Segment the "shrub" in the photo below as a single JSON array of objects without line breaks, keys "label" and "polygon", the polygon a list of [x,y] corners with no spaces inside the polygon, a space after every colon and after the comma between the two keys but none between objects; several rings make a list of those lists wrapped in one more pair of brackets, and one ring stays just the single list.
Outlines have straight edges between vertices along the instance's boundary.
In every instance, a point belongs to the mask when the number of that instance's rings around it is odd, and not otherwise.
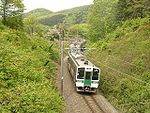
[{"label": "shrub", "polygon": [[[58,95],[58,93],[55,89],[55,85],[53,81],[55,80],[55,67],[53,59],[57,60],[58,56],[58,54],[51,46],[47,40],[40,37],[35,36],[31,38],[27,35],[26,34],[19,31],[9,29],[5,29],[1,32],[0,37],[0,88],[1,86],[0,93],[0,112],[3,113],[13,113],[11,112],[20,113],[59,113],[62,111],[63,107],[63,102],[62,98]],[[56,55],[53,54],[57,53]]]}]

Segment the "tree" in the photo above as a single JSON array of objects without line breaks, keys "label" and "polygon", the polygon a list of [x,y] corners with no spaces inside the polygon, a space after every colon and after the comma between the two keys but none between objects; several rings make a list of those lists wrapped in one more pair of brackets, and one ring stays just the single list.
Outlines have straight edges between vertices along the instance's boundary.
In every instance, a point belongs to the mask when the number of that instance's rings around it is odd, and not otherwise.
[{"label": "tree", "polygon": [[2,23],[7,26],[11,28],[18,29],[20,29],[23,25],[22,19],[22,15],[24,10],[24,6],[22,2],[22,0],[1,0],[0,5],[0,12],[2,19]]},{"label": "tree", "polygon": [[43,34],[47,33],[49,28],[51,27],[41,24],[40,23],[37,18],[36,16],[27,16],[29,17],[25,18],[23,22],[24,22],[24,28],[25,32],[26,32],[31,35],[33,35],[35,33],[41,35],[39,36],[43,36]]},{"label": "tree", "polygon": [[76,18],[75,14],[69,14],[65,17],[64,22],[65,26],[69,28],[71,26],[75,24],[76,24]]},{"label": "tree", "polygon": [[86,24],[74,24],[76,25],[71,25],[73,26],[69,27],[68,31],[68,35],[78,35],[84,38],[87,38],[88,29],[88,25]]},{"label": "tree", "polygon": [[96,41],[100,39],[105,38],[106,34],[112,31],[116,26],[115,15],[114,17],[115,13],[115,10],[116,0],[94,0],[94,4],[91,7],[89,11],[88,18],[89,29],[88,36],[91,41]]},{"label": "tree", "polygon": [[139,17],[144,18],[142,17],[150,16],[150,8],[149,10],[150,5],[150,1],[148,0],[119,0],[117,3],[117,14],[116,16],[117,20],[122,21],[124,21],[128,19],[134,19]]},{"label": "tree", "polygon": [[34,16],[29,16],[29,17],[24,19],[24,24],[25,26],[24,27],[26,32],[32,35],[35,31],[35,29],[36,29],[38,24],[39,24],[36,17]]}]

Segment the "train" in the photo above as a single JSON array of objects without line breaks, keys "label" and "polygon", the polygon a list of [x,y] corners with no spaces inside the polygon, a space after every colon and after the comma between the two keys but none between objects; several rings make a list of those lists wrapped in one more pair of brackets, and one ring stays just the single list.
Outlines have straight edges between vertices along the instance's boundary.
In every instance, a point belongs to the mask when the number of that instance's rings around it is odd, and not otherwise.
[{"label": "train", "polygon": [[89,92],[96,93],[99,86],[100,79],[100,75],[101,71],[100,68],[97,67],[84,56],[83,51],[83,47],[80,46],[84,45],[82,43],[82,41],[74,41],[71,45],[70,43],[70,48],[68,52],[68,69],[70,73],[70,75],[71,75],[74,82],[75,86],[77,92]]}]

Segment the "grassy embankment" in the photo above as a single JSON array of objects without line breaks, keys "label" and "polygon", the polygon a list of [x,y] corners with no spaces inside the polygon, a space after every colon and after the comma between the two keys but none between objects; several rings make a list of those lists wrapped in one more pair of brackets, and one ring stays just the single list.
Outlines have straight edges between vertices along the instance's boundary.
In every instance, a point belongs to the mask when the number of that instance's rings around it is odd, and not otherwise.
[{"label": "grassy embankment", "polygon": [[97,48],[97,50],[95,50],[89,53],[88,56],[96,65],[100,67],[102,71],[101,76],[101,80],[100,89],[104,94],[104,95],[120,112],[125,113],[149,113],[150,107],[150,25],[148,17],[143,19],[129,20],[127,21],[120,27],[110,34],[104,39],[92,45],[92,46]]},{"label": "grassy embankment", "polygon": [[54,113],[58,113],[62,112],[63,106],[63,101],[56,90],[55,85],[53,81],[54,81],[56,75],[55,72],[56,70],[54,62],[58,57],[58,53],[52,48],[50,43],[47,40],[37,36],[33,36],[31,37],[24,33],[19,31],[14,30],[7,28],[1,24],[0,25],[0,113]]}]

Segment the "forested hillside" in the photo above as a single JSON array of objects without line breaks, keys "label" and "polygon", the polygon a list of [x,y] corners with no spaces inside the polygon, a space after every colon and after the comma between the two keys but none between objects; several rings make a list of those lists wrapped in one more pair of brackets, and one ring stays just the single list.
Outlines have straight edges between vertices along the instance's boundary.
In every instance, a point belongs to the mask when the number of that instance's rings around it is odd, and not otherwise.
[{"label": "forested hillside", "polygon": [[44,25],[51,26],[51,27],[60,23],[64,23],[63,22],[66,16],[66,14],[60,13],[52,13],[54,14],[44,16],[39,18],[38,19],[39,22]]},{"label": "forested hillside", "polygon": [[92,48],[96,48],[96,50],[88,53],[87,55],[89,59],[95,63],[96,65],[100,67],[102,71],[101,76],[101,80],[100,89],[106,98],[122,113],[149,113],[150,105],[149,107],[150,99],[150,68],[150,37],[150,27],[149,0],[137,0],[133,1],[129,0],[118,0],[114,1],[110,0],[102,1],[104,0],[95,0],[93,5],[91,7],[88,16],[88,24],[89,28],[88,35],[88,39],[91,41],[88,43]]},{"label": "forested hillside", "polygon": [[35,9],[29,12],[24,14],[25,17],[32,16],[30,15],[38,17],[45,16],[52,14],[53,12],[49,10],[42,8],[37,8],[39,9]]},{"label": "forested hillside", "polygon": [[52,26],[56,25],[63,22],[68,25],[70,25],[84,23],[87,21],[87,16],[88,10],[90,6],[91,5],[86,5],[88,6],[82,6],[74,8],[61,11],[57,12],[53,12],[53,14],[51,11],[44,9],[36,9],[25,14],[25,17],[32,16],[36,16],[38,18],[39,22],[45,25]]},{"label": "forested hillside", "polygon": [[77,24],[86,23],[87,19],[88,9],[89,11],[90,5],[86,5],[84,6],[76,7],[74,8],[61,11],[58,13],[62,13],[66,14],[65,22],[68,24]]}]

